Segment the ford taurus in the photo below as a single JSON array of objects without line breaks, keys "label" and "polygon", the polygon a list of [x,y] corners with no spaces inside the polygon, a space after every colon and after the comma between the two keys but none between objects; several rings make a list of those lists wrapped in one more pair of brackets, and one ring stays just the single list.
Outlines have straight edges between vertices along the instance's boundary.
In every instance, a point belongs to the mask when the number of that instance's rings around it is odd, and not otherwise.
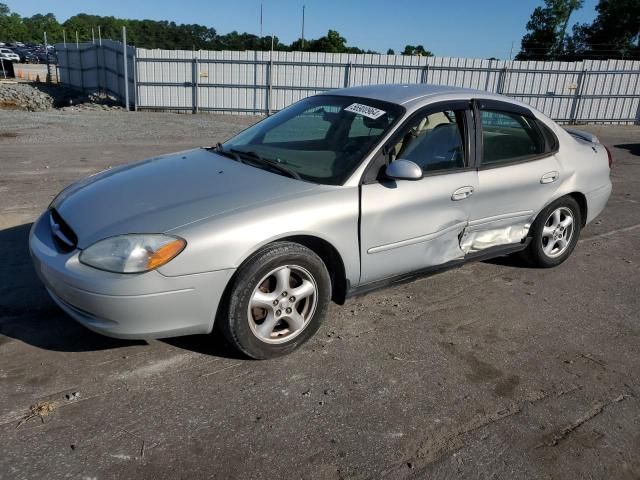
[{"label": "ford taurus", "polygon": [[609,151],[592,134],[563,128],[526,104],[486,92],[424,85],[386,85],[343,89],[306,98],[267,118],[217,146],[167,155],[104,171],[69,186],[59,194],[31,229],[30,248],[36,269],[54,301],[72,317],[96,332],[119,338],[152,338],[211,333],[215,327],[238,349],[253,358],[270,358],[290,352],[308,340],[319,327],[331,300],[340,304],[349,296],[475,260],[517,253],[535,267],[553,267],[565,261],[576,245],[582,228],[602,211],[611,193]]}]

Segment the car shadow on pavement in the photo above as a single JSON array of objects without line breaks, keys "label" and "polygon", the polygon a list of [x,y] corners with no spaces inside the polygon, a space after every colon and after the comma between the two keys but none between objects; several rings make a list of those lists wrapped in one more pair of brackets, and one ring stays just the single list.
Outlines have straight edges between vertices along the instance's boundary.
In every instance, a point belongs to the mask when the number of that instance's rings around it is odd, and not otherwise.
[{"label": "car shadow on pavement", "polygon": [[[121,340],[100,335],[89,330],[75,321],[65,313],[51,300],[33,268],[28,246],[28,237],[31,223],[0,230],[0,252],[11,252],[0,264],[0,334],[42,349],[64,352],[77,352],[102,350],[120,348],[135,345],[146,345],[146,341]],[[228,345],[220,334],[215,335],[196,335],[163,340],[163,342],[176,347],[204,354],[236,359],[243,358]]]},{"label": "car shadow on pavement", "polygon": [[213,335],[195,335],[185,336],[163,339],[161,341],[174,347],[193,352],[205,355],[209,355],[216,356],[228,359],[241,360],[250,360],[249,358],[236,350],[226,342],[221,332],[214,331]]},{"label": "car shadow on pavement", "polygon": [[640,143],[633,143],[631,144],[622,144],[614,145],[615,148],[624,149],[624,150],[628,150],[630,154],[636,156],[640,156]]},{"label": "car shadow on pavement", "polygon": [[510,255],[502,256],[488,259],[482,261],[485,263],[507,267],[517,268],[522,269],[528,269],[533,268],[515,253]]}]

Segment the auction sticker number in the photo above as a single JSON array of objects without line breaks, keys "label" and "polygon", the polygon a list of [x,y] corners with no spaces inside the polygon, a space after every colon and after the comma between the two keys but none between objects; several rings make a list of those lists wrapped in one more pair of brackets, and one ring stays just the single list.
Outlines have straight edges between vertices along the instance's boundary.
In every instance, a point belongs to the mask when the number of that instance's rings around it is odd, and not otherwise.
[{"label": "auction sticker number", "polygon": [[357,103],[354,103],[344,109],[346,111],[362,115],[372,119],[376,119],[384,115],[386,112],[382,110],[369,106]]}]

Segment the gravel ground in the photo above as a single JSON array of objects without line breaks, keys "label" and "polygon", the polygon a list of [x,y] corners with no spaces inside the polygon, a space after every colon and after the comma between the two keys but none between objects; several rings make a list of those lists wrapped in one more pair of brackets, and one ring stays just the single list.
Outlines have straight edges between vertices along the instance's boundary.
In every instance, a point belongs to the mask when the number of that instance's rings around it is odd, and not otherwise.
[{"label": "gravel ground", "polygon": [[47,111],[55,108],[59,108],[64,111],[85,110],[122,110],[121,103],[111,96],[96,94],[86,95],[76,90],[54,84],[53,85],[37,82],[26,83],[4,82],[0,81],[0,109],[9,110],[19,110],[33,112]]},{"label": "gravel ground", "polygon": [[287,357],[262,363],[240,359],[217,337],[189,337],[165,341],[125,342],[94,335],[68,318],[49,300],[31,267],[26,242],[30,223],[65,184],[106,167],[162,153],[216,143],[252,122],[254,118],[142,113],[48,112],[44,113],[0,112],[0,246],[6,258],[0,265],[0,478],[350,478],[572,478],[640,479],[640,318],[640,129],[636,127],[587,127],[612,147],[616,161],[612,174],[614,193],[605,212],[584,231],[576,251],[566,263],[552,270],[525,269],[506,259],[467,265],[460,269],[351,300],[343,307],[332,306],[325,324],[306,347]]}]

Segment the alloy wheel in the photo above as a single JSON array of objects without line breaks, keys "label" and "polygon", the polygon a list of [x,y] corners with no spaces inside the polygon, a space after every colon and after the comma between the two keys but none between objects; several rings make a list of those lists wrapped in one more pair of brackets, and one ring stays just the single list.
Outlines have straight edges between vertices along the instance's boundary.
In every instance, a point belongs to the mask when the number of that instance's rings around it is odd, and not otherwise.
[{"label": "alloy wheel", "polygon": [[541,240],[542,244],[542,249],[546,256],[550,258],[556,258],[562,255],[569,247],[574,231],[574,214],[568,207],[559,207],[550,214],[543,227]]},{"label": "alloy wheel", "polygon": [[300,266],[286,265],[272,270],[259,281],[250,298],[248,309],[248,319],[250,327],[255,336],[265,343],[277,344],[288,342],[300,334],[309,323],[315,312],[318,300],[318,288],[314,279],[310,272]]}]

